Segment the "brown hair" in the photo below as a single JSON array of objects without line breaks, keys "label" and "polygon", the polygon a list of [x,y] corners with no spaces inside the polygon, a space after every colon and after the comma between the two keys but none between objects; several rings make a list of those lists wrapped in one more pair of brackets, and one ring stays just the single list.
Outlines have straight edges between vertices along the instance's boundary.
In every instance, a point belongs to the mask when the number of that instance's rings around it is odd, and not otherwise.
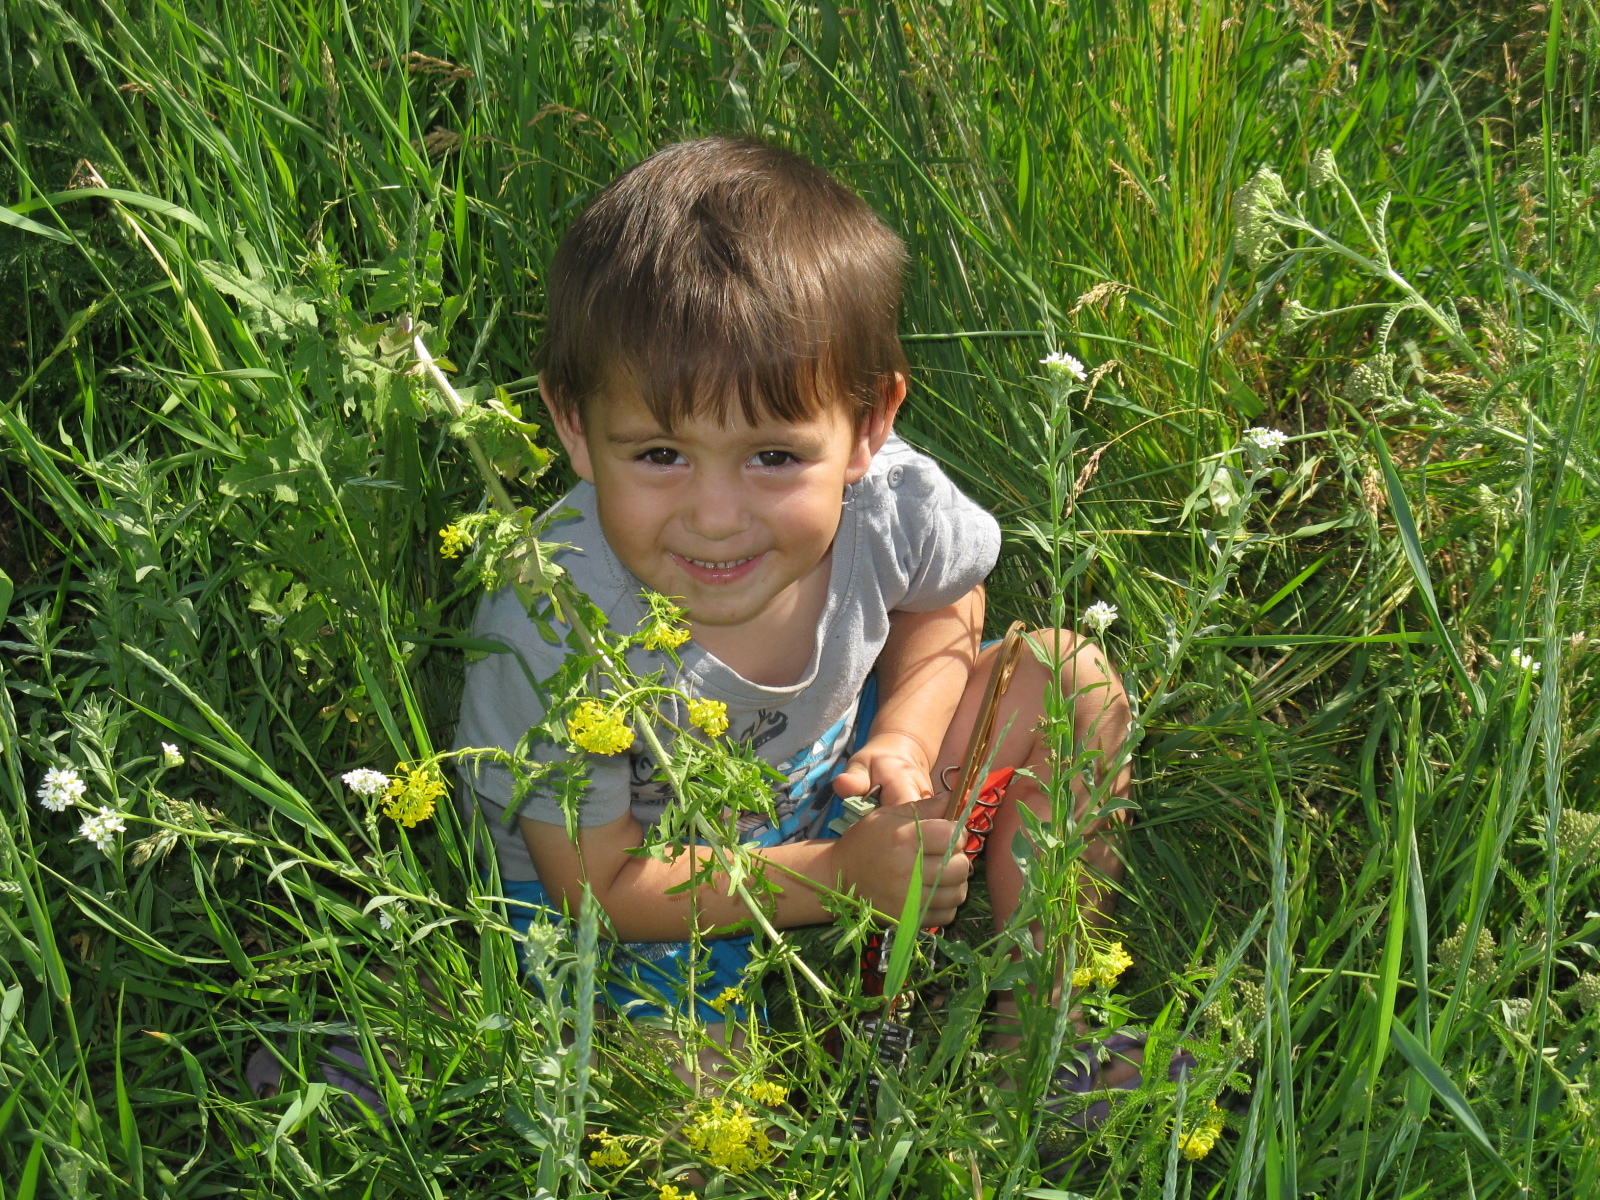
[{"label": "brown hair", "polygon": [[713,137],[668,146],[616,178],[578,216],[556,251],[548,282],[548,318],[536,365],[554,404],[578,412],[604,388],[620,382],[635,386],[652,414],[666,429],[697,412],[726,422],[735,405],[751,424],[765,416],[792,421],[813,417],[829,403],[848,402],[858,418],[883,406],[883,380],[907,369],[896,326],[906,248],[859,196],[801,157],[760,142]]}]

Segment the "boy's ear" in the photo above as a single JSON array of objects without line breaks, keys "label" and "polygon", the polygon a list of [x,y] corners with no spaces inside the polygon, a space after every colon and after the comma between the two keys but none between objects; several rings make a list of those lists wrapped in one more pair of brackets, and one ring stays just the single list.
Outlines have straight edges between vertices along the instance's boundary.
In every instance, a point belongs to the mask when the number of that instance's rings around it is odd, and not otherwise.
[{"label": "boy's ear", "polygon": [[873,458],[882,447],[892,432],[895,419],[907,393],[907,380],[903,374],[897,372],[882,382],[884,404],[862,420],[853,454],[847,473],[847,483],[854,483],[863,478],[869,469]]},{"label": "boy's ear", "polygon": [[581,479],[593,483],[594,475],[586,434],[582,422],[581,412],[575,407],[569,408],[554,402],[550,391],[541,375],[538,382],[539,393],[552,425],[569,457],[575,472]]}]

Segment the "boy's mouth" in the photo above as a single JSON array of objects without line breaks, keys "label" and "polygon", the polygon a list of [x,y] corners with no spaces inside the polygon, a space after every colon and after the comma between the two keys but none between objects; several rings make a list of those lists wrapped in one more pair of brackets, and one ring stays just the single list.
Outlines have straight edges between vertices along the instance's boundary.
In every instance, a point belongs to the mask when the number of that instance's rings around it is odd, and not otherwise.
[{"label": "boy's mouth", "polygon": [[701,560],[670,552],[687,573],[696,580],[709,583],[727,583],[748,575],[764,557],[765,553],[724,561]]}]

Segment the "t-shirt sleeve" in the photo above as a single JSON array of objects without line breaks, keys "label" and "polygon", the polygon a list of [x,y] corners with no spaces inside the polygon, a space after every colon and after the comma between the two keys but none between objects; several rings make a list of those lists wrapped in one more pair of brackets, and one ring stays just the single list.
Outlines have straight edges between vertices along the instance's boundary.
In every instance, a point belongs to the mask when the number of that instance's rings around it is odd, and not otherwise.
[{"label": "t-shirt sleeve", "polygon": [[998,559],[1001,542],[1000,528],[994,517],[958,489],[933,460],[913,451],[898,455],[884,477],[893,498],[891,535],[905,585],[904,594],[891,609],[927,613],[953,603],[986,579]]},{"label": "t-shirt sleeve", "polygon": [[[566,646],[547,642],[510,588],[484,597],[472,629],[474,638],[499,642],[507,648],[467,666],[455,749],[499,748],[512,753],[530,727],[543,717],[544,707],[537,685],[553,675],[566,656]],[[604,825],[629,813],[630,769],[628,754],[606,756],[586,754],[588,787],[578,810],[578,823],[583,826]],[[514,780],[510,770],[487,759],[464,755],[458,761],[463,782],[503,809],[511,804]],[[537,782],[519,807],[519,815],[554,824],[565,824],[565,816],[554,788]],[[545,741],[533,744],[529,757],[538,762],[552,762],[569,756],[565,746]]]}]

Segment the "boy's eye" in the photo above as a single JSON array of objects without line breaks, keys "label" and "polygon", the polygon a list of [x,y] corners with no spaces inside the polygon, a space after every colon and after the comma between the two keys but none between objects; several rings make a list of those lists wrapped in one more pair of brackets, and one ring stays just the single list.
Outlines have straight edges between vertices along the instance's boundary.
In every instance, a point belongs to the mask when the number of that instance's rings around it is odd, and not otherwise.
[{"label": "boy's eye", "polygon": [[646,451],[639,457],[643,460],[658,466],[669,466],[676,465],[681,455],[675,450],[667,447],[655,447]]},{"label": "boy's eye", "polygon": [[756,464],[763,467],[780,467],[786,465],[790,462],[798,461],[795,455],[787,451],[770,450],[759,452],[755,457]]}]

